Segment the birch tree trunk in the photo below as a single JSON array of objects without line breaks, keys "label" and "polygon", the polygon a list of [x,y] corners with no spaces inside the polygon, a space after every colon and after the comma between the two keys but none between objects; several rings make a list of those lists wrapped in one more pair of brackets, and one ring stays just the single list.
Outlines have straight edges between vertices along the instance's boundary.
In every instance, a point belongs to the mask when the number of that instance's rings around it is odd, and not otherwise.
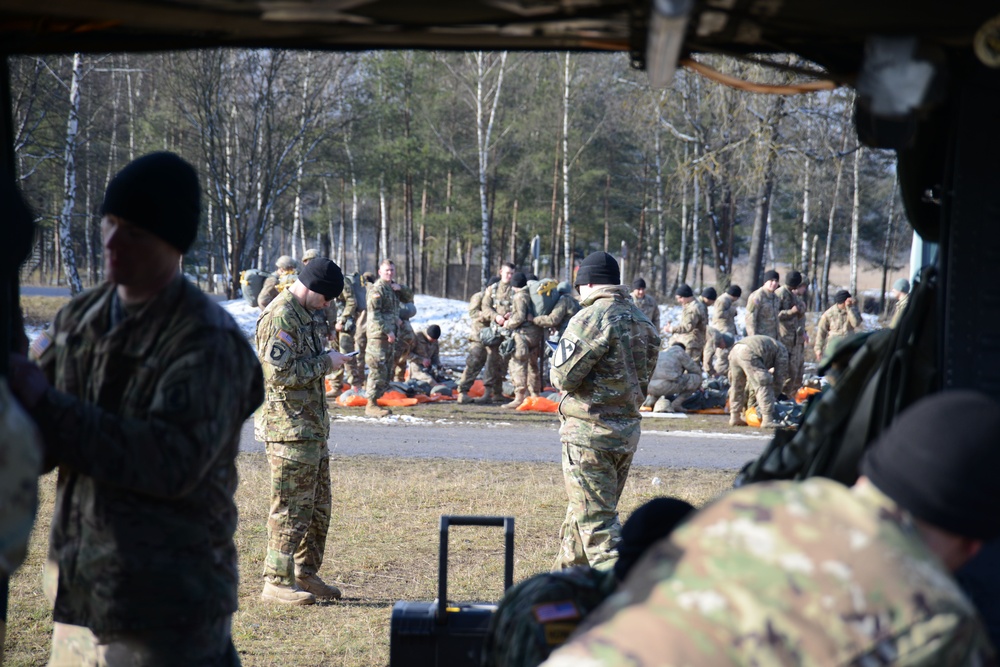
[{"label": "birch tree trunk", "polygon": [[385,178],[384,173],[380,173],[379,180],[380,225],[379,244],[379,248],[376,254],[376,263],[380,264],[383,258],[389,258],[389,228],[388,207],[384,182]]},{"label": "birch tree trunk", "polygon": [[804,162],[803,210],[800,257],[801,274],[807,277],[812,268],[809,264],[809,243],[810,221],[810,182],[811,162],[809,158],[805,157]]},{"label": "birch tree trunk", "polygon": [[[491,68],[486,65],[486,54],[481,51],[475,54],[477,77],[476,93],[478,173],[482,232],[481,249],[482,262],[481,271],[481,287],[485,286],[492,274],[492,221],[489,215],[487,189],[488,162],[491,136],[501,92],[507,56],[507,51],[501,53],[495,88],[492,92],[492,100],[488,100],[489,92],[484,89]],[[485,118],[485,105],[491,101],[489,113]]]},{"label": "birch tree trunk", "polygon": [[426,174],[423,183],[421,201],[420,221],[418,239],[418,277],[419,291],[426,294],[427,284],[427,267],[426,244],[426,217],[428,205],[428,186]]},{"label": "birch tree trunk", "polygon": [[[829,300],[829,276],[831,261],[832,240],[834,232],[834,225],[843,172],[843,160],[837,157],[837,174],[835,182],[835,186],[829,214],[822,279],[820,291],[821,307],[824,311],[828,306]],[[844,141],[846,145],[846,134]]]},{"label": "birch tree trunk", "polygon": [[62,265],[67,279],[67,283],[72,295],[78,294],[83,288],[76,266],[76,260],[72,242],[72,218],[75,205],[77,183],[76,152],[79,132],[80,86],[82,75],[82,61],[80,53],[73,55],[66,136],[64,143],[64,162],[63,205],[58,226],[59,241]]},{"label": "birch tree trunk", "polygon": [[564,274],[565,280],[572,283],[573,279],[573,249],[571,243],[571,223],[569,205],[569,167],[568,144],[568,122],[570,75],[570,55],[567,51],[565,55],[563,100],[562,149],[563,195],[563,214]]},{"label": "birch tree trunk", "polygon": [[441,296],[447,299],[449,290],[449,265],[450,267],[451,234],[452,192],[453,172],[449,169],[447,173],[446,186],[445,213],[446,220],[445,225],[444,257],[443,262],[443,273],[441,283],[442,287]]},{"label": "birch tree trunk", "polygon": [[352,223],[352,254],[355,265],[355,270],[359,272],[363,272],[362,260],[360,248],[360,240],[358,230],[358,195],[353,155],[350,148],[349,137],[349,133],[345,133],[344,137],[345,149],[348,160],[349,175],[351,183],[352,205],[351,217]]},{"label": "birch tree trunk", "polygon": [[880,297],[879,312],[885,315],[887,302],[886,296],[888,272],[890,267],[891,249],[894,241],[895,221],[895,210],[896,190],[898,186],[898,173],[894,179],[893,185],[890,195],[888,214],[888,221],[882,257],[882,275]]},{"label": "birch tree trunk", "polygon": [[[666,263],[666,243],[663,212],[663,169],[661,151],[661,138],[658,123],[655,135],[655,164],[656,168],[654,197],[656,212],[655,236],[657,243],[657,254],[661,260],[659,267],[655,261],[651,261],[652,275],[651,286],[665,285]],[[649,244],[651,259],[653,245],[652,240]]]},{"label": "birch tree trunk", "polygon": [[[686,278],[687,229],[688,209],[688,178],[687,169],[681,174],[682,182],[681,219],[680,221],[681,233],[679,265],[679,269],[675,278],[674,287],[674,291]],[[685,163],[688,163],[688,146],[685,144]],[[695,174],[692,169],[691,174]]]},{"label": "birch tree trunk", "polygon": [[857,269],[859,238],[860,196],[859,168],[860,158],[864,149],[859,145],[855,153],[853,168],[854,183],[850,251],[850,291],[853,297],[857,298]]}]

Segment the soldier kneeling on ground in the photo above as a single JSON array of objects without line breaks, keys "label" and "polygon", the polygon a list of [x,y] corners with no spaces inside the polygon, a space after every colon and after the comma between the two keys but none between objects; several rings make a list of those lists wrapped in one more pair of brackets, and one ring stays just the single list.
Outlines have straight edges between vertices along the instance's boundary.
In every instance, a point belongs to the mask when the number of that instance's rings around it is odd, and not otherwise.
[{"label": "soldier kneeling on ground", "polygon": [[[675,341],[659,353],[656,365],[648,387],[647,397],[644,406],[653,408],[653,412],[681,412],[683,402],[702,386],[702,374],[700,366],[689,356],[683,343]],[[672,402],[666,397],[675,396]]]}]

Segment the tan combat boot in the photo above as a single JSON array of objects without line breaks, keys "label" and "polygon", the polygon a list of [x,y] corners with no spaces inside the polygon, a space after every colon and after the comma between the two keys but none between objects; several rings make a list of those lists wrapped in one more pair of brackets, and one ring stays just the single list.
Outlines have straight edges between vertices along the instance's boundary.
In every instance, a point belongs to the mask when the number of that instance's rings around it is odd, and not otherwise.
[{"label": "tan combat boot", "polygon": [[483,396],[478,398],[479,399],[474,399],[476,404],[492,404],[494,401],[493,396],[493,392],[491,388],[485,388]]},{"label": "tan combat boot", "polygon": [[338,587],[326,584],[317,574],[311,574],[303,576],[296,576],[296,583],[299,588],[313,595],[318,599],[340,599],[343,595]]},{"label": "tan combat boot", "polygon": [[501,406],[501,408],[506,409],[515,409],[523,403],[525,399],[525,392],[515,392],[514,398],[509,402]]},{"label": "tan combat boot", "polygon": [[392,414],[391,410],[380,407],[375,399],[369,399],[365,411],[365,416],[379,418],[388,416]]},{"label": "tan combat boot", "polygon": [[277,603],[291,605],[311,605],[316,603],[316,596],[296,586],[276,584],[268,582],[265,582],[261,596],[262,600]]},{"label": "tan combat boot", "polygon": [[476,403],[477,399],[473,398],[467,393],[461,392],[458,397],[457,403],[462,404],[469,404]]}]

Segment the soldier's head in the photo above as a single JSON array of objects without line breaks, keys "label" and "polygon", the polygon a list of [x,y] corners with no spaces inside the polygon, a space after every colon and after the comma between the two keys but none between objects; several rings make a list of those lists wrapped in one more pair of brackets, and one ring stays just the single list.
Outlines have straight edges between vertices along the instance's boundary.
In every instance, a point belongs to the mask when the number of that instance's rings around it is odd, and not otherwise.
[{"label": "soldier's head", "polygon": [[717,291],[714,287],[710,286],[704,288],[701,294],[701,297],[704,302],[709,305],[712,305],[718,297]]},{"label": "soldier's head", "polygon": [[779,279],[780,277],[778,272],[772,269],[767,271],[763,275],[763,287],[769,292],[773,292],[779,287]]},{"label": "soldier's head", "polygon": [[514,273],[510,281],[511,286],[517,289],[521,289],[526,287],[527,283],[527,276],[522,272],[519,271]]},{"label": "soldier's head", "polygon": [[436,340],[440,339],[441,333],[441,327],[435,324],[432,324],[427,327],[426,332],[427,337],[432,340]]},{"label": "soldier's head", "polygon": [[733,297],[735,299],[739,299],[742,293],[742,291],[739,285],[732,284],[727,288],[726,293]]},{"label": "soldier's head", "polygon": [[667,536],[696,509],[684,500],[670,497],[659,497],[647,502],[635,510],[622,527],[620,544],[618,545],[619,557],[614,566],[615,577],[620,582],[624,580],[632,568],[651,546]]},{"label": "soldier's head", "polygon": [[790,290],[794,290],[801,286],[803,282],[802,274],[796,270],[792,270],[786,274],[785,284]]},{"label": "soldier's head", "polygon": [[845,309],[852,304],[851,293],[847,290],[841,289],[836,292],[834,296],[834,302],[837,307],[841,309]]},{"label": "soldier's head", "polygon": [[395,272],[395,267],[394,262],[390,259],[387,258],[382,260],[379,266],[378,273],[379,278],[388,282],[392,282],[394,280]]},{"label": "soldier's head", "polygon": [[283,255],[276,260],[275,264],[279,273],[285,274],[294,272],[297,268],[297,262],[291,256]]},{"label": "soldier's head", "polygon": [[638,298],[644,297],[646,288],[647,288],[646,281],[641,277],[634,279],[631,286],[633,294]]},{"label": "soldier's head", "polygon": [[694,296],[692,288],[686,284],[681,284],[675,291],[675,298],[681,305],[685,305],[693,300]]},{"label": "soldier's head", "polygon": [[1000,450],[996,441],[1000,428],[1000,404],[984,394],[967,390],[957,390],[932,395],[917,402],[896,417],[892,425],[864,455],[861,465],[862,483],[869,482],[910,514],[923,540],[950,570],[954,571],[975,555],[984,543],[1000,536],[1000,487],[994,478],[1000,463]]},{"label": "soldier's head", "polygon": [[516,266],[510,262],[506,262],[501,265],[500,272],[500,281],[504,284],[509,284],[516,270]]},{"label": "soldier's head", "polygon": [[327,307],[344,290],[344,276],[339,266],[327,258],[316,258],[307,265],[299,275],[296,281],[289,289],[302,306],[309,310],[319,310]]},{"label": "soldier's head", "polygon": [[735,338],[730,333],[718,332],[716,336],[716,347],[720,349],[731,349],[735,343]]},{"label": "soldier's head", "polygon": [[320,256],[319,250],[310,248],[306,250],[302,258],[302,265],[308,265],[309,261],[316,258]]},{"label": "soldier's head", "polygon": [[587,256],[579,265],[574,282],[582,297],[586,297],[594,288],[607,285],[619,285],[621,281],[620,268],[614,257],[606,252],[597,251]]},{"label": "soldier's head", "polygon": [[910,289],[910,282],[905,278],[900,278],[893,283],[890,295],[897,299],[901,298],[904,295],[909,293]]},{"label": "soldier's head", "polygon": [[129,300],[139,301],[150,298],[164,288],[177,275],[180,257],[189,250],[195,240],[200,216],[200,190],[198,174],[191,165],[176,154],[158,151],[133,160],[114,176],[108,185],[101,208],[101,229],[104,248],[105,275],[108,280],[126,289],[129,295],[118,294]]}]

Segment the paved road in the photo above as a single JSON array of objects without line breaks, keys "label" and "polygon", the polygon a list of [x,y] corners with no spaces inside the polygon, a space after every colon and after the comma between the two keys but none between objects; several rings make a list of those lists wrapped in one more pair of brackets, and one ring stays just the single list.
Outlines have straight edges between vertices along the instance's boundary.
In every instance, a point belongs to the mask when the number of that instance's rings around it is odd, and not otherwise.
[{"label": "paved road", "polygon": [[[360,418],[334,420],[329,441],[331,452],[338,456],[369,455],[392,457],[445,458],[511,461],[560,461],[561,452],[556,425],[505,425],[489,426],[482,423],[454,423],[412,422],[381,423]],[[643,432],[634,461],[634,465],[735,470],[757,455],[770,439],[766,435],[716,434],[670,430],[669,420],[647,421],[643,425]],[[263,445],[254,438],[252,426],[249,422],[244,425],[241,440],[241,451],[263,451]]]},{"label": "paved road", "polygon": [[27,296],[39,296],[62,297],[70,297],[70,291],[67,287],[57,286],[40,286],[20,285],[20,294]]}]

